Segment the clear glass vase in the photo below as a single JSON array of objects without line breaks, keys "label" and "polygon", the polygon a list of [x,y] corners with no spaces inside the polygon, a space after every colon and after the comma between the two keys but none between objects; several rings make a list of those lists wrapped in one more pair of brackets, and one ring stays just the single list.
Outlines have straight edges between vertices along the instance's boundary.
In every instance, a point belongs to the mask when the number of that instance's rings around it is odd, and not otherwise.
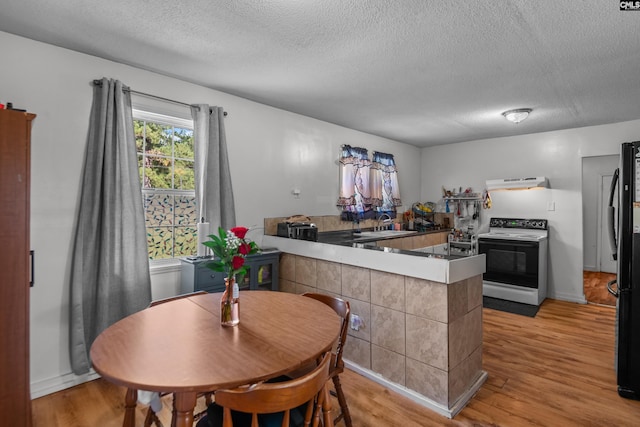
[{"label": "clear glass vase", "polygon": [[239,287],[235,280],[235,277],[227,277],[225,280],[225,290],[221,299],[221,324],[224,326],[234,326],[238,325],[240,321],[239,316]]}]

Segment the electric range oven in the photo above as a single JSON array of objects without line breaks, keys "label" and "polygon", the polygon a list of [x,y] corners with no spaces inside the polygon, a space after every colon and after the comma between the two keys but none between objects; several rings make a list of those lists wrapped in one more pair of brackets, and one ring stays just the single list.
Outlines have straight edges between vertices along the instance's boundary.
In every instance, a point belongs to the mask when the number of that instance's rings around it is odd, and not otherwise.
[{"label": "electric range oven", "polygon": [[547,268],[548,224],[547,220],[538,219],[491,218],[489,233],[478,234],[478,244],[479,252],[486,255],[486,271],[483,276],[483,295],[496,298],[534,305],[538,305],[546,298],[547,288]]}]

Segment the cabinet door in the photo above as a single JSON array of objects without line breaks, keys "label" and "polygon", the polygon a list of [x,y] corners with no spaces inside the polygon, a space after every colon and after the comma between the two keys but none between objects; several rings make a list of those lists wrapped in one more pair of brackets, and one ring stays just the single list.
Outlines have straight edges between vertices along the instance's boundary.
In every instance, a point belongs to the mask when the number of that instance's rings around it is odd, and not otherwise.
[{"label": "cabinet door", "polygon": [[31,414],[29,364],[29,223],[30,219],[29,200],[30,133],[31,121],[36,115],[10,110],[0,110],[0,242],[0,328],[0,407],[1,419],[17,426],[31,426]]},{"label": "cabinet door", "polygon": [[213,271],[203,264],[198,265],[196,269],[196,274],[194,291],[198,291],[202,290],[210,293],[221,292],[225,291],[225,273]]},{"label": "cabinet door", "polygon": [[379,241],[376,242],[376,245],[380,247],[387,247],[397,249],[403,249],[403,238],[390,238],[392,239],[387,239]]},{"label": "cabinet door", "polygon": [[255,290],[269,290],[278,291],[279,253],[274,253],[272,254],[265,254],[251,257],[251,258],[248,264],[250,271],[247,273],[250,278],[250,289]]}]

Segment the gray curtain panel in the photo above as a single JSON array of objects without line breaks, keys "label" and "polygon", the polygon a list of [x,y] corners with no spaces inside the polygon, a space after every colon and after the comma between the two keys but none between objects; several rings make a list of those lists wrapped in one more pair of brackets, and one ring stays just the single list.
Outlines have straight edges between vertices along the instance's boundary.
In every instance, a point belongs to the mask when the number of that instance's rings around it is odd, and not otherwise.
[{"label": "gray curtain panel", "polygon": [[206,104],[201,104],[190,107],[194,123],[195,164],[194,166],[196,200],[199,210],[199,219],[210,224],[211,233],[216,234],[219,226],[227,230],[236,225],[235,209],[224,125],[224,112],[222,107],[210,107]]},{"label": "gray curtain panel", "polygon": [[73,373],[86,374],[90,367],[89,349],[96,337],[106,328],[117,321],[148,306],[151,300],[151,289],[145,223],[134,135],[130,94],[128,90],[121,82],[103,78],[100,86],[95,84],[86,150],[72,261],[70,281],[71,304],[70,315],[70,354]]}]

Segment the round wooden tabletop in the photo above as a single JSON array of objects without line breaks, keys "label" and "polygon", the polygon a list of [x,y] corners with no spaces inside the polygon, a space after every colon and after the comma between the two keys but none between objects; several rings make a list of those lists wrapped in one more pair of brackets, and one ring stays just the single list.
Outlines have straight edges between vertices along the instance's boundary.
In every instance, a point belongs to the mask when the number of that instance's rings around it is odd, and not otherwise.
[{"label": "round wooden tabletop", "polygon": [[101,333],[92,345],[90,353],[94,369],[107,380],[131,389],[165,392],[201,392],[233,387],[272,378],[303,366],[330,349],[339,336],[340,318],[331,308],[313,299],[283,292],[263,291],[242,291],[240,295],[240,324],[235,327],[223,327],[220,323],[220,293],[192,296],[153,306],[119,321]]}]

